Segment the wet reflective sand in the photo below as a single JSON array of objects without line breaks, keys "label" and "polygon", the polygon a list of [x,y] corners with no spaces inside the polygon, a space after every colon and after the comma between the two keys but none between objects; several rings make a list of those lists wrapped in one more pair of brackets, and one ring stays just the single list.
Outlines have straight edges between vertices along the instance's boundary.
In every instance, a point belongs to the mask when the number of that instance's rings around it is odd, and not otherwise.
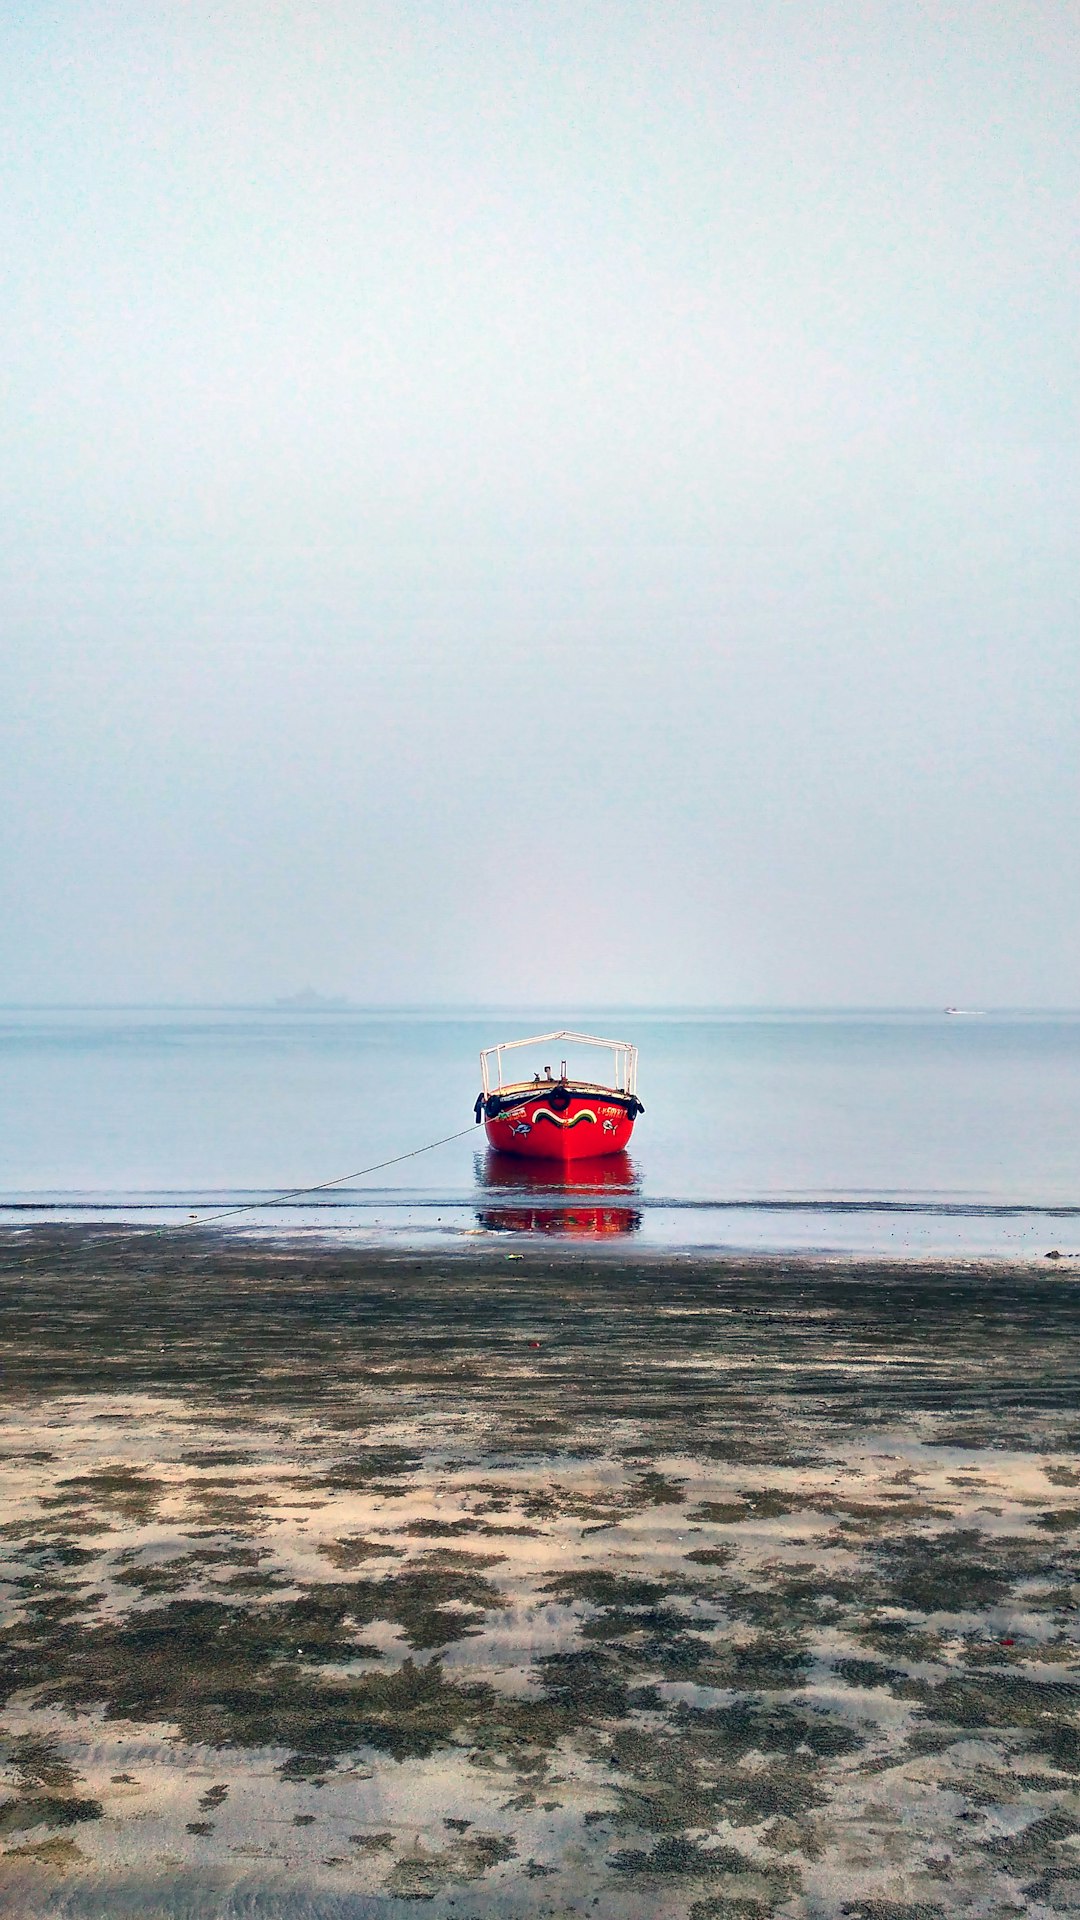
[{"label": "wet reflective sand", "polygon": [[0,1908],[21,1915],[394,1916],[661,1915],[675,1920],[1053,1914],[1080,1910],[1080,1418],[1075,1381],[1079,1283],[1066,1265],[932,1267],[664,1256],[627,1246],[537,1244],[393,1253],[241,1237],[37,1228],[2,1238],[3,1486],[0,1537],[5,1619]]}]

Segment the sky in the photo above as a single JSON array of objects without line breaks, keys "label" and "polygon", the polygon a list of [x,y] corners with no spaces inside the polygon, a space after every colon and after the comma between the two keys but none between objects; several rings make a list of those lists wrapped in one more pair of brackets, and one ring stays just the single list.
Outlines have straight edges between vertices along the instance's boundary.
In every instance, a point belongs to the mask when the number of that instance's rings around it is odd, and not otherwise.
[{"label": "sky", "polygon": [[1072,4],[633,0],[33,4],[0,4],[0,1001],[30,1003],[263,1001],[308,987],[368,1004],[1080,1005],[1080,632],[1078,628],[1078,57],[1080,18]]}]

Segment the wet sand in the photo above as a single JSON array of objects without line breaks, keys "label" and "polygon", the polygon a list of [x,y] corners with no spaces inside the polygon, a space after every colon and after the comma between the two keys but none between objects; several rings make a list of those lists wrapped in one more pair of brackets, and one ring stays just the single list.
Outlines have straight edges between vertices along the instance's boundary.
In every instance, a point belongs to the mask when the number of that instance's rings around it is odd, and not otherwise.
[{"label": "wet sand", "polygon": [[759,1920],[771,1915],[881,1920],[1080,1912],[1080,1274],[1071,1263],[913,1265],[681,1256],[529,1243],[415,1253],[224,1235],[67,1227],[0,1234],[4,1434],[0,1548],[4,1611],[0,1911],[23,1916],[347,1916]]}]

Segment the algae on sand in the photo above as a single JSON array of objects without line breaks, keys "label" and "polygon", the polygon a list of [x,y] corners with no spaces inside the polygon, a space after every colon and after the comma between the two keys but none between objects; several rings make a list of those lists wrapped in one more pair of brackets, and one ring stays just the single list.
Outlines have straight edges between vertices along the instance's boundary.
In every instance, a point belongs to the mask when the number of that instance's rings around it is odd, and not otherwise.
[{"label": "algae on sand", "polygon": [[[1076,1503],[1075,1289],[1028,1273],[593,1256],[579,1249],[531,1251],[511,1269],[476,1253],[424,1256],[240,1241],[53,1229],[0,1241],[7,1437],[0,1565],[6,1593],[0,1883],[37,1920],[95,1884],[212,1887],[224,1913],[233,1888],[304,1904],[421,1902],[433,1916],[557,1913],[634,1920],[748,1920],[985,1913],[1071,1900],[1080,1768],[1080,1528]],[[559,1368],[519,1366],[525,1332],[559,1348]]]}]

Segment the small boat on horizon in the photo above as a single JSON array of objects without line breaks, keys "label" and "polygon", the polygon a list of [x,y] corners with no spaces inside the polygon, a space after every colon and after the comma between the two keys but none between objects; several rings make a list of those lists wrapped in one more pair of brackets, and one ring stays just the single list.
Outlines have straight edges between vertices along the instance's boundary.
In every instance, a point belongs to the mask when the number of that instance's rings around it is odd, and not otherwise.
[{"label": "small boat on horizon", "polygon": [[[477,1124],[484,1123],[488,1144],[497,1152],[539,1159],[564,1161],[595,1158],[625,1151],[637,1116],[645,1111],[636,1091],[637,1049],[628,1043],[562,1030],[499,1044],[480,1052],[482,1089],[473,1107]],[[530,1075],[513,1078],[515,1063],[504,1058],[526,1047],[553,1052],[558,1045],[605,1049],[612,1057],[609,1082],[570,1074],[564,1057],[557,1077],[549,1060]]]}]

